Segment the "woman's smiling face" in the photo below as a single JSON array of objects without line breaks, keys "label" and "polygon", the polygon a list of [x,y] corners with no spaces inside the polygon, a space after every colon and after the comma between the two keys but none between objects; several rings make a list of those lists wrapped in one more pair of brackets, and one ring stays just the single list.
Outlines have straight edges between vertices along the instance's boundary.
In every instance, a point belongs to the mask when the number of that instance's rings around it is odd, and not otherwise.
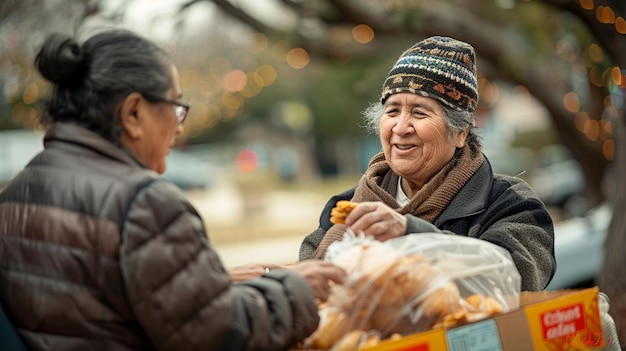
[{"label": "woman's smiling face", "polygon": [[419,188],[427,182],[449,162],[455,153],[455,149],[463,146],[467,132],[458,133],[450,137],[448,129],[444,110],[436,99],[409,93],[398,93],[390,96],[386,101],[380,123],[380,137],[383,150],[386,159],[394,173],[414,184]]}]

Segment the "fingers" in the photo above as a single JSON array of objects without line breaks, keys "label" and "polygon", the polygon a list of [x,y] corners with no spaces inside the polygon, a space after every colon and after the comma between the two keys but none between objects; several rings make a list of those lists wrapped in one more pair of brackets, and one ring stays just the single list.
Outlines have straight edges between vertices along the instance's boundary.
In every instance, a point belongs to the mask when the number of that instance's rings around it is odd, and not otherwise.
[{"label": "fingers", "polygon": [[325,302],[328,298],[330,294],[330,285],[326,282],[319,282],[319,284],[316,284],[312,285],[314,297],[320,301]]},{"label": "fingers", "polygon": [[361,219],[365,215],[366,215],[375,211],[377,207],[378,202],[362,202],[356,207],[351,211],[345,219],[345,225],[351,226],[357,221]]},{"label": "fingers", "polygon": [[320,267],[322,271],[320,272],[326,282],[331,281],[335,283],[339,284],[343,283],[347,276],[346,272],[341,268],[330,262],[324,261],[320,261]]},{"label": "fingers", "polygon": [[290,267],[290,269],[302,275],[309,283],[313,291],[314,296],[321,301],[326,301],[330,293],[331,285],[332,283],[340,284],[344,282],[347,275],[345,271],[331,262],[316,260],[310,260],[306,261],[302,261],[297,264]]},{"label": "fingers", "polygon": [[367,203],[362,203],[349,214],[346,218],[346,224],[352,227],[356,225],[364,227],[363,229],[372,225],[375,223],[392,219],[397,212],[381,202],[365,202]]},{"label": "fingers", "polygon": [[406,218],[401,214],[397,212],[388,206],[380,202],[365,202],[358,205],[345,219],[346,224],[356,233],[363,233],[367,236],[371,236],[381,241],[387,240],[399,236],[404,235],[406,231]]}]

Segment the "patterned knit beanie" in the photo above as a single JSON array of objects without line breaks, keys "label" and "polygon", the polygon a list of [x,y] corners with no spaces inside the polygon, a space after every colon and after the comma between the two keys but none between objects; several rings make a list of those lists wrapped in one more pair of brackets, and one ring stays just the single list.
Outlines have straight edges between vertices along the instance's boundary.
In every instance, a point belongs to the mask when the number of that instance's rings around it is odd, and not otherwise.
[{"label": "patterned knit beanie", "polygon": [[433,98],[456,110],[464,110],[474,114],[478,100],[478,91],[474,49],[470,44],[450,38],[435,36],[419,42],[404,52],[390,71],[384,83],[381,99],[382,105],[393,94],[401,92],[408,92]]}]

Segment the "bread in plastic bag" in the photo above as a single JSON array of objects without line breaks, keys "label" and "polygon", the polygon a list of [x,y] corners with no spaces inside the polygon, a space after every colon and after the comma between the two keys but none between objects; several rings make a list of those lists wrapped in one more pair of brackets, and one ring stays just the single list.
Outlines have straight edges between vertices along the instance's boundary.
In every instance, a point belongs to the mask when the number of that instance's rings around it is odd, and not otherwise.
[{"label": "bread in plastic bag", "polygon": [[362,348],[365,343],[397,336],[422,332],[437,327],[448,327],[485,318],[491,315],[519,307],[519,296],[521,288],[521,278],[507,250],[486,241],[463,236],[434,233],[411,234],[382,242],[347,232],[343,239],[330,245],[325,258],[346,270],[348,276],[344,284],[332,286],[328,301],[320,306],[320,323],[317,330],[304,342],[306,348],[330,349],[342,343],[349,343]]}]

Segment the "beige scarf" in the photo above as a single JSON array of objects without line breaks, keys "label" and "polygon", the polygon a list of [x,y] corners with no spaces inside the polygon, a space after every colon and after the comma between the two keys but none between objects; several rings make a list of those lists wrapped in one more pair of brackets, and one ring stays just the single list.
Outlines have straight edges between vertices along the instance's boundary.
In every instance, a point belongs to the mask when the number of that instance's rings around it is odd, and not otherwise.
[{"label": "beige scarf", "polygon": [[[355,202],[380,201],[402,214],[411,214],[432,223],[442,212],[480,166],[483,162],[482,152],[473,152],[467,145],[458,151],[448,164],[444,167],[412,197],[410,202],[404,207],[400,207],[395,198],[398,178],[390,168],[382,152],[375,155],[370,162],[368,169],[359,182],[352,200]],[[331,243],[341,239],[347,228],[344,224],[336,224],[328,230],[314,254],[314,258],[323,258],[328,247]]]}]

